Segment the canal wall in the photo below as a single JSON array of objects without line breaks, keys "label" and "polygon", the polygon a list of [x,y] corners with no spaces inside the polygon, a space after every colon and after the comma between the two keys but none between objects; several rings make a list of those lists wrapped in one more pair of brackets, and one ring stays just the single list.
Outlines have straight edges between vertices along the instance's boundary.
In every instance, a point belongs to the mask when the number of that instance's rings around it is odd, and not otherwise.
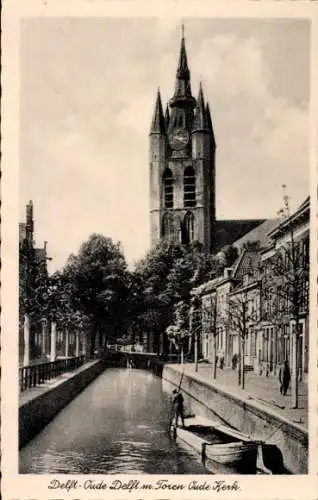
[{"label": "canal wall", "polygon": [[98,360],[89,362],[72,372],[65,373],[49,387],[37,387],[21,394],[19,408],[19,448],[21,448],[43,429],[54,417],[60,411],[99,375],[107,366],[105,360]]},{"label": "canal wall", "polygon": [[[193,374],[184,374],[182,380],[182,391],[185,397],[185,405],[188,412],[200,415],[232,426],[256,439],[263,441],[268,444],[264,448],[264,459],[265,465],[272,465],[271,469],[276,468],[276,473],[283,473],[304,474],[308,473],[308,432],[302,427],[289,421],[270,408],[267,408],[255,401],[238,397],[215,386],[210,382],[205,381]],[[180,371],[172,365],[165,365],[162,374],[164,389],[171,391],[172,386],[179,386],[181,375]]]}]

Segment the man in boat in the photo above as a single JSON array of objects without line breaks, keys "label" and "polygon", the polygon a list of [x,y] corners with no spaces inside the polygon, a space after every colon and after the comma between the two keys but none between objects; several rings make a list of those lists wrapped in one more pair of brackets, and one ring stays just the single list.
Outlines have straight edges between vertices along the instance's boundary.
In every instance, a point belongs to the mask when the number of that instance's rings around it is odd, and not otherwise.
[{"label": "man in boat", "polygon": [[175,421],[175,425],[177,428],[178,424],[179,416],[181,419],[182,427],[185,427],[184,420],[184,399],[182,394],[179,389],[174,389],[173,392],[172,403],[171,420],[171,424],[172,422],[174,417]]}]

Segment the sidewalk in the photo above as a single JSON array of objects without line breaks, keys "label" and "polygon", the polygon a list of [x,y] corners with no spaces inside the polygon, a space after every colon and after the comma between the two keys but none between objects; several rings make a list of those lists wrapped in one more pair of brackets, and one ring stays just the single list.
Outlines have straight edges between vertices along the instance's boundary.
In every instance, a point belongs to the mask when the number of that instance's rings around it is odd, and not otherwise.
[{"label": "sidewalk", "polygon": [[[195,365],[191,363],[184,364],[185,370],[185,374],[192,374],[205,381],[209,381],[213,385],[227,392],[234,394],[238,397],[248,398],[269,409],[289,420],[307,429],[308,427],[308,393],[307,384],[303,382],[299,382],[299,409],[291,409],[291,391],[290,387],[286,396],[281,395],[279,391],[279,383],[278,378],[261,376],[251,371],[245,373],[245,388],[244,392],[238,385],[237,380],[237,371],[229,368],[224,368],[223,370],[217,369],[216,380],[212,379],[213,368],[211,364],[207,364],[203,363],[198,365],[198,372],[195,372]],[[183,370],[182,365],[172,365],[181,371]]]}]

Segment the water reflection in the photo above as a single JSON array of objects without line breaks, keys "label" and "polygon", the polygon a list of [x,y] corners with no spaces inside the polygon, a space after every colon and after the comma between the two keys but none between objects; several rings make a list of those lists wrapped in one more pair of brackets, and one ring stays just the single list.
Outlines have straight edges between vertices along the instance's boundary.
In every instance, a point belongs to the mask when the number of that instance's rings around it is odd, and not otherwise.
[{"label": "water reflection", "polygon": [[162,389],[162,381],[149,372],[131,369],[114,368],[106,371],[94,382],[80,394],[35,438],[20,451],[20,473],[69,473],[116,474],[125,473],[136,474],[140,473],[157,474],[206,474],[207,472],[194,452],[170,439],[167,431],[168,425],[169,399]]}]

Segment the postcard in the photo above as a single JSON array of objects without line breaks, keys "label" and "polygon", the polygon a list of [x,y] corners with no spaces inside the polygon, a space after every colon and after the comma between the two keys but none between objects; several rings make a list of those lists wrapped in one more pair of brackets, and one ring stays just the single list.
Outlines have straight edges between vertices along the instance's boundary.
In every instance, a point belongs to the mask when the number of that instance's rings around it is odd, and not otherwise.
[{"label": "postcard", "polygon": [[156,5],[141,1],[5,1],[3,5],[2,198],[2,487],[4,499],[126,499],[285,498],[314,499],[317,486],[317,382],[316,239],[315,218],[317,199],[317,10],[315,2],[217,2],[166,1]]}]

